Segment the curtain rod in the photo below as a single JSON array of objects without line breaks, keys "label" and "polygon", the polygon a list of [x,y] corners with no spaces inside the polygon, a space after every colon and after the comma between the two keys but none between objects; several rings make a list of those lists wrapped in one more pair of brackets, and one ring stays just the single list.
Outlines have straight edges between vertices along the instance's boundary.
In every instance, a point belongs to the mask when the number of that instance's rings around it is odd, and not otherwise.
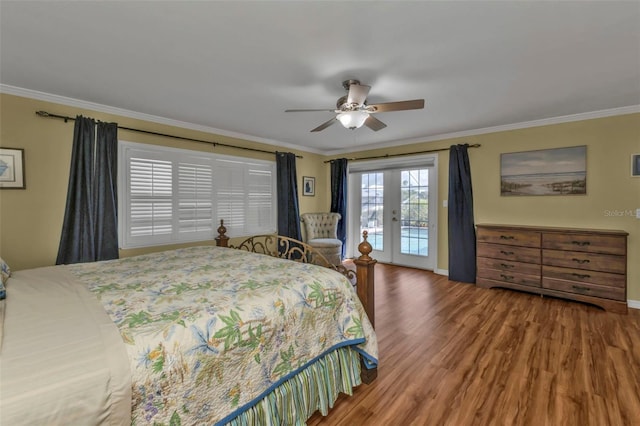
[{"label": "curtain rod", "polygon": [[[449,151],[449,148],[442,148],[438,149],[428,150],[414,152],[394,154],[388,154],[377,156],[366,157],[356,158],[349,158],[346,160],[352,161],[371,160],[375,159],[390,158],[394,157],[414,155],[431,153],[445,151]],[[470,148],[477,148],[482,146],[479,144],[473,144],[471,145],[467,144],[463,144]],[[323,163],[329,163],[335,160],[327,160]]]},{"label": "curtain rod", "polygon": [[[189,141],[201,143],[206,143],[214,146],[219,146],[244,150],[272,154],[276,155],[276,151],[271,151],[233,145],[217,142],[209,141],[198,139],[173,135],[151,131],[127,127],[118,125],[119,129],[141,133]],[[36,111],[36,114],[41,117],[50,118],[62,119],[66,122],[70,121],[75,121],[74,117],[65,116],[49,113],[45,111]],[[297,158],[303,158],[302,156],[296,155]]]}]

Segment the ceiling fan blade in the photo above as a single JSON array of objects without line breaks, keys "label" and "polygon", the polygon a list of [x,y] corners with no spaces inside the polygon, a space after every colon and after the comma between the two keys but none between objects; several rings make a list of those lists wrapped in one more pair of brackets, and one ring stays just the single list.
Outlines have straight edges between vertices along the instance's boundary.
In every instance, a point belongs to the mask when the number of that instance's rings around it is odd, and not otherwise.
[{"label": "ceiling fan blade", "polygon": [[335,109],[288,109],[283,112],[335,112]]},{"label": "ceiling fan blade", "polygon": [[335,123],[337,120],[335,117],[325,122],[319,126],[311,130],[311,132],[318,132],[323,130]]},{"label": "ceiling fan blade", "polygon": [[424,108],[425,99],[414,99],[416,100],[411,100],[394,102],[382,103],[371,105],[367,105],[367,111],[371,113],[385,112],[418,109]]},{"label": "ceiling fan blade", "polygon": [[387,125],[381,121],[371,115],[369,115],[369,117],[365,120],[364,125],[365,125],[374,131],[378,131],[386,127],[387,127]]},{"label": "ceiling fan blade", "polygon": [[371,87],[370,86],[355,84],[351,84],[349,87],[349,91],[347,97],[347,103],[351,104],[355,104],[362,105],[365,101]]}]

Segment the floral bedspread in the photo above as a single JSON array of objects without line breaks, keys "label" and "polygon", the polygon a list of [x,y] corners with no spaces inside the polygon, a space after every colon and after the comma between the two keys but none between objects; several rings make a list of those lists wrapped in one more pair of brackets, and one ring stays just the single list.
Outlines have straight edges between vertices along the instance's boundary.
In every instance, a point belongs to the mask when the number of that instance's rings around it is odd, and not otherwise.
[{"label": "floral bedspread", "polygon": [[119,329],[128,351],[132,373],[132,424],[222,424],[252,405],[277,385],[324,354],[338,347],[353,344],[373,365],[378,361],[376,337],[357,295],[348,280],[335,271],[309,264],[303,264],[237,250],[214,247],[194,247],[110,261],[73,265],[69,268],[98,298]]}]

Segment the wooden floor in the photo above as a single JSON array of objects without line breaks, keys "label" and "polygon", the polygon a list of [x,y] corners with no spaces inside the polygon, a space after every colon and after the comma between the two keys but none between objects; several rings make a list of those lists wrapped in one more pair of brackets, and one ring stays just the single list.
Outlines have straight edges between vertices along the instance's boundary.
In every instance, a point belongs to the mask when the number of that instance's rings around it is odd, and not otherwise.
[{"label": "wooden floor", "polygon": [[590,305],[499,289],[480,289],[472,285],[453,282],[427,271],[377,264],[376,269],[376,328],[379,344],[379,362],[378,377],[372,384],[359,386],[352,397],[342,396],[326,418],[316,412],[307,425],[456,425],[580,425],[640,425],[640,310],[630,309],[628,315],[611,314]]}]

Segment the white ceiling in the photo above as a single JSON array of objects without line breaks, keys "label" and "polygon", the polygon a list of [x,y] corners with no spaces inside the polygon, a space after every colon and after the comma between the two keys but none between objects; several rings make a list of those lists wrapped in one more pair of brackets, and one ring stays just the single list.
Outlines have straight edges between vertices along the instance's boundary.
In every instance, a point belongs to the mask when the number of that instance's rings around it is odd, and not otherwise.
[{"label": "white ceiling", "polygon": [[[0,82],[4,88],[21,88],[204,126],[251,139],[302,147],[313,152],[334,153],[429,139],[441,135],[571,115],[640,105],[640,1],[561,2],[484,2],[370,1],[86,2],[0,1]],[[345,93],[340,82],[351,77],[372,86],[367,103],[425,98],[425,110],[381,113],[375,116],[389,126],[376,133],[365,127],[351,131],[336,125],[316,134],[308,131],[332,117],[330,112],[284,113],[287,108],[333,108],[337,99]]]}]

